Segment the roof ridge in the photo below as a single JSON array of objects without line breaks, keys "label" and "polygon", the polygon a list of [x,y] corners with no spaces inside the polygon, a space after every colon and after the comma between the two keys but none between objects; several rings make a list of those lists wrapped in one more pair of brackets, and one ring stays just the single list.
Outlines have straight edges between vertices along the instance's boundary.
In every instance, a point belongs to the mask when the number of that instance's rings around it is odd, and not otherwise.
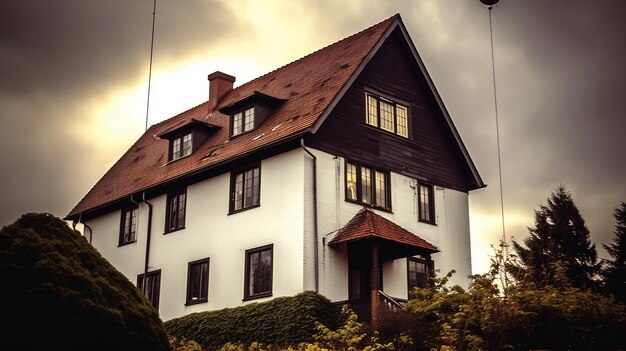
[{"label": "roof ridge", "polygon": [[268,72],[245,83],[230,91],[232,92],[244,87],[280,70],[285,68],[305,59],[318,53],[342,42],[359,35],[363,33],[381,25],[386,22],[394,20],[397,18],[400,18],[400,14],[396,12],[396,14],[377,23],[356,33],[353,34],[336,41],[308,54],[288,63],[278,67],[273,70]]}]

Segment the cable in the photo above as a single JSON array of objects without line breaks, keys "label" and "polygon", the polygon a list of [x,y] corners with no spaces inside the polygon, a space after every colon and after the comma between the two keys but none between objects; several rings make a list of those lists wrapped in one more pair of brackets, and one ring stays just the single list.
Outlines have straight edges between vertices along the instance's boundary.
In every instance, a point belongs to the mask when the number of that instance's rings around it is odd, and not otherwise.
[{"label": "cable", "polygon": [[149,74],[148,81],[147,100],[146,113],[145,130],[149,129],[148,128],[149,109],[150,103],[151,76],[152,70],[153,55],[154,39],[155,26],[156,4],[156,0],[153,0],[153,17],[152,21],[151,44],[150,53]]},{"label": "cable", "polygon": [[498,108],[497,97],[496,80],[495,65],[494,52],[493,37],[492,14],[492,10],[493,6],[488,6],[489,14],[490,36],[491,48],[492,70],[493,82],[494,100],[495,112],[496,132],[497,142],[498,164],[499,177],[500,195],[501,212],[502,228],[503,233],[502,238],[504,244],[505,255],[508,256],[508,250],[506,244],[505,217],[504,210],[503,191],[502,170],[501,155],[500,142],[499,127]]}]

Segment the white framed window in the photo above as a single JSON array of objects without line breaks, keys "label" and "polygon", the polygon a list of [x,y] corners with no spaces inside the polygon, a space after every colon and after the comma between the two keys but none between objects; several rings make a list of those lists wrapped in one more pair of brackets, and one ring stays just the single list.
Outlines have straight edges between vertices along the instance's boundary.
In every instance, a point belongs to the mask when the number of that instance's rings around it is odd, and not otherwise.
[{"label": "white framed window", "polygon": [[366,93],[366,123],[370,125],[391,133],[393,133],[406,138],[409,138],[409,111],[407,106],[401,104],[385,98],[370,93]]}]

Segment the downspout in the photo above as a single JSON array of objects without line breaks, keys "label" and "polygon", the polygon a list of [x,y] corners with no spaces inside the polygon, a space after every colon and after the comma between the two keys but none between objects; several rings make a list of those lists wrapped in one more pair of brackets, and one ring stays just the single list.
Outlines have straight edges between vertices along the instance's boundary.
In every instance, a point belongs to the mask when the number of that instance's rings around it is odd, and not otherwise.
[{"label": "downspout", "polygon": [[313,162],[313,215],[314,237],[314,268],[315,290],[316,293],[319,293],[319,270],[318,247],[318,217],[317,213],[318,211],[317,194],[317,190],[316,163],[317,159],[306,147],[304,143],[304,139],[302,137],[301,142],[301,148],[312,158]]},{"label": "downspout", "polygon": [[[142,291],[145,296],[147,287],[147,276],[149,264],[150,247],[151,235],[151,227],[152,221],[153,205],[147,201],[145,195],[145,191],[142,195],[142,201],[148,205],[148,215],[147,234],[146,251],[145,256],[144,271],[143,278]],[[132,201],[132,196],[131,199]]]},{"label": "downspout", "polygon": [[[92,228],[88,225],[86,223],[82,222],[85,228],[89,229],[90,234],[89,235],[89,244],[93,243],[92,242]],[[78,221],[73,221],[73,222],[72,226],[75,231],[76,229],[76,225],[77,223],[81,223],[82,217],[82,211],[79,215]]]}]

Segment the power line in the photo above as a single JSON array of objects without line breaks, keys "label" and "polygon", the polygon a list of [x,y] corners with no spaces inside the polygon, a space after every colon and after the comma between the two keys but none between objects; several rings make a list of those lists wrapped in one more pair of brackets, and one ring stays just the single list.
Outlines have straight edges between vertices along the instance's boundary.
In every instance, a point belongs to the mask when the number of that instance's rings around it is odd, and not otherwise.
[{"label": "power line", "polygon": [[151,76],[152,72],[153,55],[154,41],[155,24],[156,10],[156,0],[153,0],[153,17],[152,21],[151,42],[150,53],[149,74],[148,81],[147,98],[146,115],[145,126],[145,130],[149,129],[148,128],[149,109],[150,103]]}]

